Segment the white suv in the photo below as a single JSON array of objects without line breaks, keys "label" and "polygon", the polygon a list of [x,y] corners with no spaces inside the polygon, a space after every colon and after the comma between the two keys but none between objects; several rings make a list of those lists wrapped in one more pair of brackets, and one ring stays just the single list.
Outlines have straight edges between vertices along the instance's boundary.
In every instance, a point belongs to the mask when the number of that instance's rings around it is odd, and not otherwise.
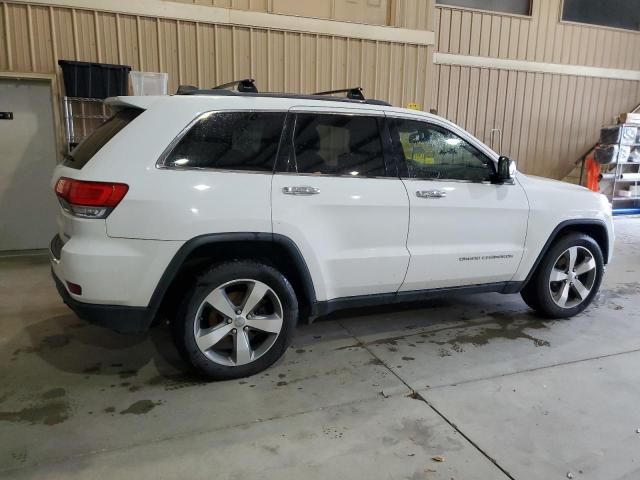
[{"label": "white suv", "polygon": [[250,91],[205,90],[164,97],[120,97],[108,100],[116,113],[79,146],[54,173],[53,184],[60,202],[59,229],[50,246],[53,275],[62,298],[82,319],[123,332],[141,332],[160,319],[170,319],[179,349],[194,366],[212,378],[241,378],[265,369],[285,352],[296,325],[343,308],[414,301],[449,292],[520,292],[526,303],[546,317],[568,317],[582,311],[595,296],[614,245],[611,209],[605,197],[580,187],[516,173],[512,160],[500,156],[464,130],[438,116],[365,100],[352,91],[347,98],[258,93]]}]

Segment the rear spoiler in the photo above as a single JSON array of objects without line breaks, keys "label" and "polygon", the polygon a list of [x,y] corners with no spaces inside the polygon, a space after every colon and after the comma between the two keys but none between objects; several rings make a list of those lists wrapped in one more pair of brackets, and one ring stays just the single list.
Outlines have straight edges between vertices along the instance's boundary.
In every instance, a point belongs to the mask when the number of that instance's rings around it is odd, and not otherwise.
[{"label": "rear spoiler", "polygon": [[158,101],[164,98],[168,98],[165,96],[118,96],[116,97],[112,97],[105,99],[105,103],[111,107],[115,111],[125,108],[136,108],[146,110]]}]

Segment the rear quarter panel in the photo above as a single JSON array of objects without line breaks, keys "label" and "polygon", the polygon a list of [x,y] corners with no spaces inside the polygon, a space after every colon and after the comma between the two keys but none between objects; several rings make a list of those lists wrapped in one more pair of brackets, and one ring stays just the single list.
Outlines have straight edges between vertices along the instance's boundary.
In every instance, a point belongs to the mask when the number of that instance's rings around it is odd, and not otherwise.
[{"label": "rear quarter panel", "polygon": [[224,98],[204,98],[200,97],[173,99],[167,97],[142,114],[96,154],[81,172],[87,179],[127,183],[130,187],[126,196],[106,220],[107,234],[111,237],[185,241],[201,234],[223,232],[271,232],[270,190],[271,186],[271,174],[206,170],[174,170],[157,168],[156,163],[168,146],[193,120],[206,111],[247,108],[234,106],[233,102]]}]

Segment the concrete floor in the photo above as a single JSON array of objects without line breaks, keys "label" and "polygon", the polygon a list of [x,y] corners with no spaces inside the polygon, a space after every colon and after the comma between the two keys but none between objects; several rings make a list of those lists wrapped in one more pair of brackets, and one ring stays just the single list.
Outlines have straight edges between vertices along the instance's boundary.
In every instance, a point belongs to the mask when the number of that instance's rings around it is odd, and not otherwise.
[{"label": "concrete floor", "polygon": [[640,478],[640,366],[640,218],[621,218],[616,220],[617,238],[615,257],[595,306],[569,321],[544,321],[531,314],[518,296],[480,295],[444,299],[400,310],[382,309],[344,313],[299,329],[293,346],[279,363],[262,374],[244,380],[206,384],[187,372],[171,344],[165,327],[154,329],[149,336],[122,336],[81,322],[58,300],[45,257],[0,258],[0,478],[187,478],[246,479],[250,478],[307,479],[564,479],[636,479]]}]

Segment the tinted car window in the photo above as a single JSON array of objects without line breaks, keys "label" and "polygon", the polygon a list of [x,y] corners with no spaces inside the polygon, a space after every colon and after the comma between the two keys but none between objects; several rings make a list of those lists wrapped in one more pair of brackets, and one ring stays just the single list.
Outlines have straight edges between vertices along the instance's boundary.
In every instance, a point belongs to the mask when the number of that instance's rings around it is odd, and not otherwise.
[{"label": "tinted car window", "polygon": [[272,172],[286,113],[274,112],[230,112],[228,113],[208,113],[202,116],[181,139],[164,162],[165,166],[175,167],[204,168]]},{"label": "tinted car window", "polygon": [[119,111],[114,115],[108,119],[72,150],[72,152],[64,159],[63,165],[73,168],[80,169],[107,143],[119,132],[124,128],[139,115],[143,112],[143,110],[132,108],[128,108]]},{"label": "tinted car window", "polygon": [[490,181],[493,170],[490,159],[473,146],[453,133],[443,128],[423,122],[408,120],[396,120],[395,122],[400,149],[401,160],[405,160],[409,178],[456,180],[476,182]]},{"label": "tinted car window", "polygon": [[293,136],[294,167],[300,173],[357,176],[387,176],[383,153],[378,119],[374,117],[326,114],[297,114]]}]

